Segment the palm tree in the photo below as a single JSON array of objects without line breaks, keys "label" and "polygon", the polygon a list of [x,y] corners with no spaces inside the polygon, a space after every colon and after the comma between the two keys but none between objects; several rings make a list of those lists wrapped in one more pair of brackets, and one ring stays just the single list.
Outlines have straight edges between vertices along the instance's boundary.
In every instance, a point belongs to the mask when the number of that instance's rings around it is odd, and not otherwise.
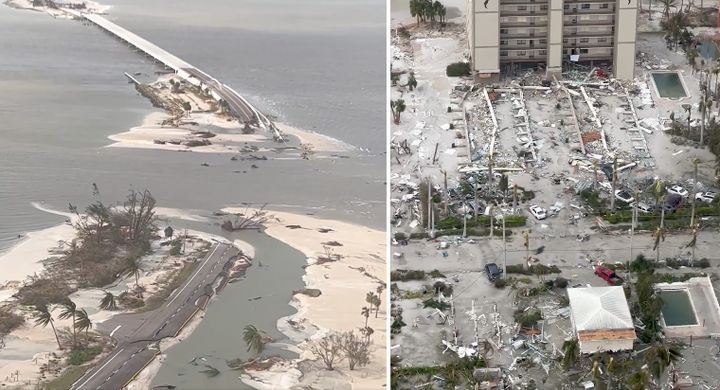
[{"label": "palm tree", "polygon": [[50,324],[54,333],[59,349],[62,350],[62,346],[60,343],[56,329],[54,325],[54,320],[52,316],[50,308],[44,304],[42,305],[36,305],[33,309],[33,317],[35,321],[35,326],[40,326],[45,327]]},{"label": "palm tree", "polygon": [[74,322],[74,327],[83,332],[84,330],[86,337],[90,328],[92,328],[92,322],[89,317],[85,309],[80,310],[76,311],[76,318]]},{"label": "palm tree", "polygon": [[399,124],[400,122],[400,117],[401,113],[405,111],[406,107],[406,106],[403,99],[396,99],[398,100],[391,101],[391,109],[393,116],[393,120],[395,124]]},{"label": "palm tree", "polygon": [[117,310],[117,306],[116,302],[115,297],[111,292],[106,292],[105,296],[102,299],[100,303],[99,308],[104,310],[108,310],[112,311]]},{"label": "palm tree", "polygon": [[579,340],[576,338],[572,338],[565,341],[562,347],[564,354],[562,361],[563,367],[567,368],[573,366],[577,360],[579,356]]},{"label": "palm tree", "polygon": [[691,130],[691,113],[692,105],[688,104],[683,104],[682,106],[685,110],[687,113],[687,121],[688,125],[687,130],[687,134],[689,137]]},{"label": "palm tree", "polygon": [[[653,250],[657,251],[656,252],[656,262],[659,262],[660,258],[660,245],[661,241],[664,242],[665,238],[665,231],[664,227],[660,226],[658,228],[657,226],[655,233],[653,234],[654,240],[654,245]],[[662,210],[661,213],[664,214],[664,210]]]},{"label": "palm tree", "polygon": [[698,225],[694,225],[692,229],[692,238],[690,242],[686,245],[686,248],[691,248],[691,266],[693,265],[696,258],[695,256],[695,252],[697,241]]},{"label": "palm tree", "polygon": [[263,349],[268,338],[264,334],[261,330],[259,330],[253,325],[248,325],[244,327],[243,334],[243,339],[246,343],[248,352],[252,351],[259,356]]},{"label": "palm tree", "polygon": [[647,371],[642,369],[630,375],[627,379],[627,384],[631,390],[643,390],[648,389],[650,384],[651,380],[650,376]]},{"label": "palm tree", "polygon": [[65,319],[72,318],[72,322],[73,326],[72,325],[73,335],[73,347],[77,346],[76,328],[75,324],[77,309],[76,304],[71,300],[68,297],[64,302],[60,304],[62,310],[59,316],[60,319]]},{"label": "palm tree", "polygon": [[414,72],[411,72],[410,71],[408,80],[407,85],[410,91],[413,91],[417,86],[417,81],[415,77]]},{"label": "palm tree", "polygon": [[370,304],[372,306],[370,307],[375,307],[375,318],[377,318],[379,310],[379,306],[381,305],[381,301],[380,296],[372,292],[368,292],[366,295],[366,302]]},{"label": "palm tree", "polygon": [[139,277],[142,270],[140,266],[140,262],[139,259],[128,259],[127,266],[123,272],[123,276],[134,276],[135,280],[135,284],[136,290],[139,286]]},{"label": "palm tree", "polygon": [[669,365],[674,363],[680,359],[682,355],[677,349],[661,344],[655,344],[648,349],[645,354],[645,360],[653,377],[659,380],[661,376]]},{"label": "palm tree", "polygon": [[664,14],[663,18],[668,21],[670,18],[670,8],[676,6],[676,0],[659,0],[664,7],[663,16]]},{"label": "palm tree", "polygon": [[416,18],[417,24],[418,25],[420,24],[422,12],[422,8],[421,1],[419,0],[410,0],[409,4],[411,16]]},{"label": "palm tree", "polygon": [[367,328],[368,321],[371,309],[369,309],[371,308],[366,306],[361,309],[361,315],[365,317],[365,323],[364,327]]}]

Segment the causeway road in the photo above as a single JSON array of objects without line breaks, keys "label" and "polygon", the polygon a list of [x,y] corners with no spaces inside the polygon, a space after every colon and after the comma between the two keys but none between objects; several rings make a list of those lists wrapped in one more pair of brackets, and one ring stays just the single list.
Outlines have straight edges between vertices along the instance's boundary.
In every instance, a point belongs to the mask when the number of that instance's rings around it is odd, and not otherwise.
[{"label": "causeway road", "polygon": [[176,336],[197,311],[204,307],[214,293],[214,286],[218,280],[227,277],[227,273],[240,251],[231,245],[223,243],[215,243],[187,281],[172,293],[160,307],[148,312],[122,314],[115,316],[99,325],[98,330],[111,336],[116,342],[116,348],[101,360],[72,385],[71,390],[97,390],[102,389],[113,390],[122,389],[159,353],[158,344],[163,338]]}]

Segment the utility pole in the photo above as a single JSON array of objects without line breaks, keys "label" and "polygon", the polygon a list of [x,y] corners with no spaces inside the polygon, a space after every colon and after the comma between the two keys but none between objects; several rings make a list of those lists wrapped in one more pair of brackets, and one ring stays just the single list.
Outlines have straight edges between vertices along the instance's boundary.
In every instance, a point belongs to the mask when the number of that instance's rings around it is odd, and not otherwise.
[{"label": "utility pole", "polygon": [[441,170],[444,176],[444,183],[445,203],[445,207],[444,205],[445,211],[445,216],[447,216],[449,212],[448,210],[449,204],[449,200],[447,176],[447,172],[445,170]]},{"label": "utility pole", "polygon": [[612,182],[611,205],[610,207],[613,212],[615,209],[615,196],[617,177],[617,156],[613,156],[613,169]]},{"label": "utility pole", "polygon": [[493,211],[493,205],[491,205],[489,206],[490,226],[490,238],[491,240],[494,236],[494,230]]},{"label": "utility pole", "polygon": [[185,254],[185,247],[187,239],[187,227],[184,232],[184,236],[182,249],[182,253]]},{"label": "utility pole", "polygon": [[692,228],[695,224],[695,196],[697,189],[697,183],[698,165],[701,161],[697,158],[693,159],[694,171],[694,179],[692,192],[689,194],[691,198],[691,216],[690,227]]},{"label": "utility pole", "polygon": [[503,277],[506,277],[507,273],[507,253],[506,238],[506,234],[505,230],[506,226],[505,221],[505,216],[503,213],[502,223],[502,227],[503,251],[504,256],[503,261]]},{"label": "utility pole", "polygon": [[[638,210],[636,205],[632,211],[631,231],[630,244],[630,262],[634,261],[633,256],[633,246],[634,232],[637,221]],[[637,200],[639,196],[640,192],[636,190],[635,195],[635,199]]]},{"label": "utility pole", "polygon": [[427,201],[428,204],[427,209],[427,228],[428,232],[430,229],[431,219],[431,215],[432,195],[432,191],[431,182],[432,181],[428,180],[428,184]]}]

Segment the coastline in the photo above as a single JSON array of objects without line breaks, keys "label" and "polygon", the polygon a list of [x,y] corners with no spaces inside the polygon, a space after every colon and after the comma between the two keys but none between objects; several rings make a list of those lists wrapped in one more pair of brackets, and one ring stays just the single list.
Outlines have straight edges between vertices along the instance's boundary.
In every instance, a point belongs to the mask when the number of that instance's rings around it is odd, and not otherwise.
[{"label": "coastline", "polygon": [[[300,362],[316,360],[308,350],[307,341],[322,337],[330,331],[356,331],[364,325],[364,320],[359,311],[366,305],[365,294],[376,289],[385,279],[385,235],[382,231],[355,224],[315,217],[272,210],[267,210],[274,218],[264,224],[266,234],[287,244],[302,252],[308,258],[303,279],[307,288],[321,289],[321,295],[313,298],[302,294],[294,294],[290,304],[298,309],[298,313],[278,320],[278,329],[298,344],[301,354],[295,362],[265,371],[251,371],[242,377],[244,382],[255,387],[270,386],[266,388],[299,380],[301,384],[313,387],[322,387],[323,375],[331,374],[318,363],[314,363],[313,372],[303,372],[303,378],[296,378],[295,370]],[[333,379],[348,382],[356,389],[381,388],[386,384],[385,321],[387,314],[381,309],[378,317],[371,315],[367,324],[376,331],[371,335],[373,352],[368,366],[351,371],[342,364],[332,373],[343,377]],[[317,264],[317,258],[326,253],[322,244],[333,241],[343,245],[333,247],[334,253],[342,256],[341,260]],[[252,211],[244,208],[227,207],[221,211],[230,213]],[[386,288],[381,295],[382,303],[387,302]],[[301,226],[301,228],[291,228],[287,226]]]},{"label": "coastline", "polygon": [[[26,319],[25,324],[11,332],[5,338],[6,346],[0,355],[0,386],[25,388],[25,383],[35,383],[41,376],[40,369],[53,355],[62,353],[57,347],[53,331],[50,327],[35,327],[31,319]],[[26,233],[24,238],[0,255],[0,265],[3,269],[14,272],[3,272],[0,281],[0,305],[7,305],[29,276],[44,270],[42,261],[52,255],[52,250],[58,247],[58,241],[72,241],[75,237],[75,231],[72,225],[63,223],[48,228]],[[117,315],[132,312],[127,310],[110,311],[98,309],[97,304],[107,290],[118,293],[134,283],[133,277],[129,276],[117,280],[105,289],[96,288],[80,289],[69,296],[79,307],[87,310],[94,326]],[[157,289],[157,283],[173,269],[170,258],[162,260],[163,253],[156,252],[145,257],[147,271],[138,280],[147,287],[146,292],[151,293]],[[249,243],[239,240],[231,242],[223,237],[208,233],[188,229],[189,237],[206,242],[223,242],[236,246],[249,258],[254,257],[254,247]],[[187,337],[197,326],[203,317],[203,313],[196,313],[181,330],[177,337],[163,341],[161,345],[167,348]],[[158,216],[194,221],[204,217],[178,209],[158,207]],[[71,328],[71,319],[61,320],[56,315],[60,308],[54,308],[56,329]],[[68,213],[50,209],[38,203],[33,203],[34,207],[44,212],[69,217],[73,216]],[[21,382],[9,382],[11,375],[19,375]],[[48,374],[48,380],[54,377]],[[157,358],[151,362],[158,362]]]}]

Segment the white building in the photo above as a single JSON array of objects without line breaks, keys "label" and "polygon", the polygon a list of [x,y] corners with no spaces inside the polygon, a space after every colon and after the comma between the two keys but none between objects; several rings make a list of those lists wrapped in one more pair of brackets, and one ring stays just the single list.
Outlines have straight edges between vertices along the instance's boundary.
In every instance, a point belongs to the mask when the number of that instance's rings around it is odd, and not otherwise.
[{"label": "white building", "polygon": [[466,27],[472,66],[481,78],[494,79],[499,75],[501,65],[509,65],[527,63],[540,63],[545,66],[549,77],[560,74],[566,61],[586,63],[590,65],[601,62],[612,63],[614,78],[632,80],[634,72],[637,10],[637,0],[467,0],[467,12]]},{"label": "white building", "polygon": [[579,348],[581,353],[592,353],[600,351],[608,351],[631,350],[636,336],[633,323],[627,301],[622,286],[609,286],[607,287],[572,288],[567,289],[571,311],[571,316],[574,332],[579,341]]}]

